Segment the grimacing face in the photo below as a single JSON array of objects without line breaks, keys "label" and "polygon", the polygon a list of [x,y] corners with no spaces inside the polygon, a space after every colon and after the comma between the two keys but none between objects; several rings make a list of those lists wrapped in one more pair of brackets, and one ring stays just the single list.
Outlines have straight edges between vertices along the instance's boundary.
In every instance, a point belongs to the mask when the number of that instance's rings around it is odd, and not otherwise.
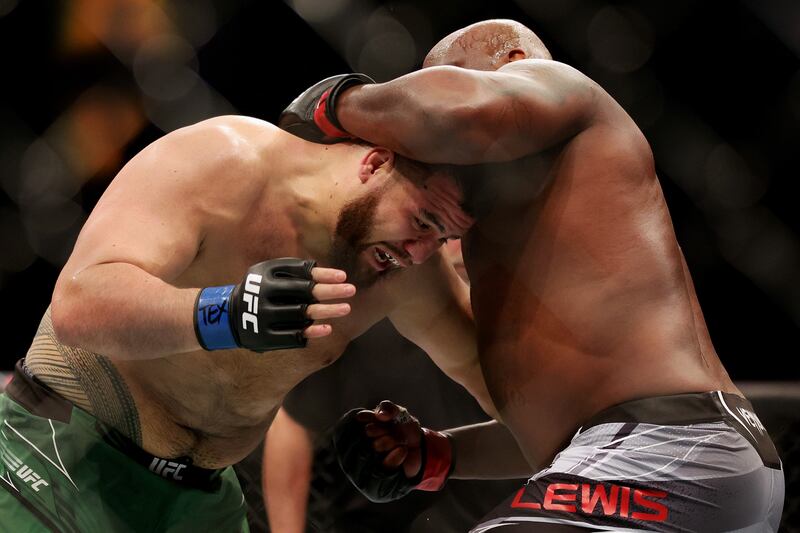
[{"label": "grimacing face", "polygon": [[331,265],[345,270],[351,282],[362,288],[367,287],[401,269],[424,262],[448,239],[461,237],[475,221],[461,209],[461,191],[455,179],[446,173],[435,173],[422,182],[416,182],[398,175],[390,176],[382,183],[350,202],[340,211],[330,257]]}]

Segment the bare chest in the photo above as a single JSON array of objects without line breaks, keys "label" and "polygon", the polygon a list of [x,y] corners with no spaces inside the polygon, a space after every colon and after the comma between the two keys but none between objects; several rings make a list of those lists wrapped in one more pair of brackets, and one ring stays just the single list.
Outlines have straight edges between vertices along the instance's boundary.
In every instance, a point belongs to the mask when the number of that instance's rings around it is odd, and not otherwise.
[{"label": "bare chest", "polygon": [[199,251],[194,260],[174,282],[177,286],[196,287],[237,284],[249,267],[265,260],[282,257],[307,257],[297,230],[287,215],[279,210],[267,212],[255,212],[243,215],[210,227],[204,237]]}]

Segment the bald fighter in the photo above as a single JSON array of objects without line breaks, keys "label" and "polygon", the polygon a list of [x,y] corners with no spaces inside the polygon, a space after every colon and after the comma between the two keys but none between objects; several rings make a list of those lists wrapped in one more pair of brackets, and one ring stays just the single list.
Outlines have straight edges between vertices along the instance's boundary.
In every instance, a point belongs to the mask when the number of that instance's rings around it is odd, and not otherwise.
[{"label": "bald fighter", "polygon": [[490,21],[472,25],[446,37],[429,52],[422,70],[379,85],[361,81],[339,91],[315,90],[321,96],[303,101],[314,113],[299,113],[297,101],[280,122],[289,130],[323,143],[353,136],[386,146],[419,161],[462,165],[466,194],[478,220],[465,237],[463,247],[479,341],[481,366],[493,400],[514,439],[491,440],[504,435],[497,423],[439,433],[425,429],[405,410],[388,402],[371,411],[350,414],[341,422],[337,442],[341,464],[355,484],[376,500],[396,498],[414,487],[441,487],[448,475],[467,477],[490,475],[508,463],[517,443],[535,472],[529,482],[472,531],[755,531],[778,530],[785,483],[776,450],[751,406],[729,378],[712,345],[684,258],[676,240],[647,141],[632,119],[601,87],[572,67],[552,60],[543,44],[529,29],[513,21]]},{"label": "bald fighter", "polygon": [[[145,148],[120,171],[95,207],[58,279],[52,299],[30,349],[0,402],[0,529],[11,531],[105,532],[114,531],[246,531],[244,498],[230,466],[244,457],[260,442],[284,395],[304,377],[336,359],[350,341],[386,315],[445,370],[491,408],[477,358],[466,286],[436,250],[445,239],[462,234],[473,220],[460,209],[461,192],[453,177],[366,143],[345,143],[330,147],[308,143],[265,122],[243,117],[219,117],[172,132]],[[343,270],[314,268],[314,260]]]}]

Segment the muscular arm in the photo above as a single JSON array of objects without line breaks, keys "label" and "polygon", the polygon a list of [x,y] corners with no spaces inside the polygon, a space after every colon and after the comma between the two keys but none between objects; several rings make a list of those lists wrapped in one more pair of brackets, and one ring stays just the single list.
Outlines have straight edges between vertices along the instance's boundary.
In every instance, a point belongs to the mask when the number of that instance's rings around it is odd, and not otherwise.
[{"label": "muscular arm", "polygon": [[243,175],[242,154],[234,149],[224,129],[212,122],[205,122],[170,134],[150,145],[127,164],[111,184],[84,227],[74,249],[57,282],[52,301],[52,316],[55,332],[60,342],[119,359],[148,359],[200,349],[195,336],[192,311],[197,289],[174,286],[175,280],[189,266],[200,251],[208,220],[218,222],[235,211],[236,203],[243,203],[231,185],[224,192],[217,178],[223,174],[230,177],[232,171],[225,166],[236,165]]},{"label": "muscular arm", "polygon": [[440,369],[452,379],[466,388],[489,415],[495,418],[499,416],[488,392],[483,376],[478,355],[476,334],[470,304],[468,287],[458,276],[453,268],[441,254],[435,254],[426,263],[414,267],[412,271],[401,274],[405,277],[392,284],[390,296],[397,304],[389,314],[389,318],[400,333],[423,349]]},{"label": "muscular arm", "polygon": [[348,133],[370,142],[387,147],[413,159],[431,163],[472,164],[512,160],[550,147],[573,136],[587,127],[594,117],[597,98],[602,90],[585,76],[565,64],[544,60],[514,61],[495,72],[477,71],[448,66],[427,68],[401,77],[387,83],[359,86],[345,91],[337,100],[337,117]]},{"label": "muscular arm", "polygon": [[445,431],[451,436],[454,449],[455,467],[451,477],[458,479],[507,479],[520,477],[528,477],[540,468],[536,465],[531,466],[522,453],[515,439],[507,427],[495,421],[488,422],[455,428]]},{"label": "muscular arm", "polygon": [[289,416],[290,415],[281,407],[267,433],[264,447],[262,477],[263,491],[270,527],[273,531],[287,533],[301,533],[305,532],[306,510],[310,487],[313,456],[312,438],[308,431]]},{"label": "muscular arm", "polygon": [[[354,418],[343,418],[337,427],[340,432],[338,438],[352,433],[353,423],[362,424],[365,437],[372,440],[372,449],[383,454],[382,465],[388,469],[402,468],[407,477],[414,478],[422,468],[433,478],[443,476],[464,479],[508,479],[528,476],[540,469],[531,465],[524,455],[511,432],[499,422],[493,421],[454,428],[441,432],[423,429],[420,421],[404,408],[385,399],[372,411],[366,410],[358,412]],[[353,460],[354,454],[346,453],[339,456],[342,468],[347,472],[354,472],[359,460]],[[370,482],[359,475],[354,483],[368,495],[373,489]],[[428,461],[433,461],[434,468],[429,469]],[[454,471],[447,473],[452,463]],[[443,445],[444,440],[449,441],[450,445]]]}]

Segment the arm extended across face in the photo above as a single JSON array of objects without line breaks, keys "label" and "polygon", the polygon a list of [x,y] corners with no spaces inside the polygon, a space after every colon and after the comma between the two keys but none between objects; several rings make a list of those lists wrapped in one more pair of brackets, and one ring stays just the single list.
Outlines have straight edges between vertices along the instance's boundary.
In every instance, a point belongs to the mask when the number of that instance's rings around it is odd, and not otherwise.
[{"label": "arm extended across face", "polygon": [[603,90],[580,72],[562,63],[545,60],[522,60],[513,62],[494,72],[471,70],[448,66],[426,68],[385,83],[359,85],[343,91],[335,103],[336,117],[343,128],[351,135],[396,151],[407,157],[429,163],[471,164],[508,161],[544,150],[570,138],[586,128],[596,117],[598,101],[608,99]]}]

